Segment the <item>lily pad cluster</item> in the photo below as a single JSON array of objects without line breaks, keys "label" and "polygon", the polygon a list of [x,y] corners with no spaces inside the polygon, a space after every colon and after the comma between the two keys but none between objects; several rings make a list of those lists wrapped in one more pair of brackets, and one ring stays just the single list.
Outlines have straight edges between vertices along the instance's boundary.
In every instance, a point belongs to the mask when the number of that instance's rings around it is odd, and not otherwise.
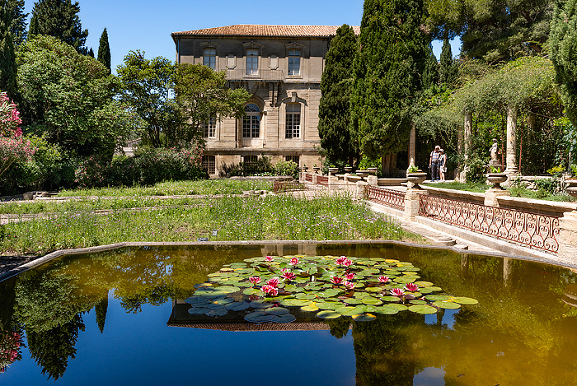
[{"label": "lily pad cluster", "polygon": [[421,280],[419,269],[408,262],[402,262],[394,259],[323,256],[267,256],[246,259],[242,262],[226,265],[218,272],[209,274],[207,282],[196,285],[195,294],[185,300],[190,305],[189,314],[222,317],[231,312],[245,312],[244,320],[255,323],[271,322],[288,323],[297,319],[290,310],[314,314],[321,319],[333,319],[341,317],[351,317],[357,321],[373,321],[377,314],[396,314],[404,310],[420,314],[433,314],[442,309],[458,309],[463,305],[478,304],[476,299],[451,296],[444,293],[441,288],[428,281]]}]

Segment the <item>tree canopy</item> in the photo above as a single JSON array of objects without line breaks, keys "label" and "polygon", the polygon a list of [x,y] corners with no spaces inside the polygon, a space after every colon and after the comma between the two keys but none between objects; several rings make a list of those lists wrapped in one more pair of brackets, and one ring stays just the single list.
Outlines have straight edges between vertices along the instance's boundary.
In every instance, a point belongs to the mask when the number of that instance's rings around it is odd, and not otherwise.
[{"label": "tree canopy", "polygon": [[10,7],[9,0],[0,0],[0,89],[6,91],[13,99],[16,94],[16,74],[17,70],[16,66],[14,44],[14,35],[12,31],[12,27],[14,22],[13,17],[14,12]]},{"label": "tree canopy", "polygon": [[332,163],[345,163],[352,164],[353,158],[359,158],[359,152],[356,138],[350,131],[350,97],[352,85],[352,68],[357,49],[357,38],[354,33],[353,28],[345,24],[337,30],[335,37],[331,39],[330,48],[326,55],[326,62],[320,85],[322,94],[319,106],[319,121],[318,128],[321,141],[321,146],[325,152],[327,159]]},{"label": "tree canopy", "polygon": [[360,37],[360,47],[354,65],[354,82],[351,100],[353,105],[352,120],[353,130],[358,137],[362,153],[372,159],[405,149],[407,144],[412,120],[411,109],[416,95],[422,87],[422,76],[429,40],[422,28],[424,11],[422,0],[365,0]]},{"label": "tree canopy", "polygon": [[97,59],[111,72],[111,55],[109,43],[108,36],[106,28],[105,28],[100,38],[98,51],[97,55]]},{"label": "tree canopy", "polygon": [[93,154],[111,156],[116,146],[131,130],[133,123],[132,115],[113,98],[114,94],[115,80],[103,65],[95,59],[80,54],[72,47],[50,36],[40,35],[30,39],[22,45],[18,52],[17,59],[19,66],[18,83],[22,98],[22,105],[24,112],[24,123],[29,129],[46,136],[50,142],[58,144],[67,151],[79,156],[89,156]]},{"label": "tree canopy", "polygon": [[34,5],[32,13],[30,33],[35,35],[39,34],[53,36],[75,48],[80,54],[86,54],[88,49],[84,46],[88,35],[88,30],[82,30],[81,23],[78,14],[80,10],[79,2],[73,2],[70,0],[38,0]]}]

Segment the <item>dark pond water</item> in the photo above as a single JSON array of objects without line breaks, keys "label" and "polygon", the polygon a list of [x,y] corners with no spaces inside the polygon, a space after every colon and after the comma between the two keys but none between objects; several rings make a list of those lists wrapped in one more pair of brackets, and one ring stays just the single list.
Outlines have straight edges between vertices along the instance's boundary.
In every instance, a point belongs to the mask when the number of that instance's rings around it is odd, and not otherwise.
[{"label": "dark pond water", "polygon": [[[523,261],[383,244],[359,245],[309,245],[266,246],[171,248],[135,248],[97,254],[63,258],[0,284],[0,384],[15,385],[132,385],[188,384],[209,385],[498,385],[571,385],[577,378],[577,289],[577,274],[567,269]],[[196,284],[205,282],[209,274],[219,271],[223,265],[268,255],[327,255],[395,259],[408,262],[419,268],[420,280],[431,281],[448,293],[477,299],[480,304],[455,310],[442,310],[432,315],[421,315],[405,311],[392,315],[380,315],[372,322],[357,322],[348,317],[327,321],[313,317],[286,324],[225,323],[220,318],[208,318],[200,323],[186,311],[189,306],[183,301],[194,293]]]}]

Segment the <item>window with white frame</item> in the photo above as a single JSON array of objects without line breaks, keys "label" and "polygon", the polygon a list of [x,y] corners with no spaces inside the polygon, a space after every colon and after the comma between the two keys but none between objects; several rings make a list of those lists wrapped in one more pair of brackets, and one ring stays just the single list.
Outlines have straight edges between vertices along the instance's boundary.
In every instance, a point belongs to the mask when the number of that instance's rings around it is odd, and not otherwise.
[{"label": "window with white frame", "polygon": [[288,74],[289,76],[293,76],[300,75],[300,65],[301,51],[298,49],[292,49],[288,51]]},{"label": "window with white frame", "polygon": [[245,114],[243,117],[243,138],[260,138],[260,110],[258,106],[254,103],[250,103],[245,106]]},{"label": "window with white frame", "polygon": [[216,48],[215,48],[208,47],[203,49],[203,64],[213,69],[214,70],[216,70]]},{"label": "window with white frame", "polygon": [[285,138],[289,139],[296,138],[300,138],[300,129],[301,111],[301,107],[300,103],[288,103],[286,107],[286,123]]},{"label": "window with white frame", "polygon": [[258,75],[258,68],[259,50],[257,49],[251,48],[246,50],[246,75]]},{"label": "window with white frame", "polygon": [[297,155],[288,155],[286,156],[285,157],[285,161],[291,161],[299,165],[299,156]]},{"label": "window with white frame", "polygon": [[209,120],[202,123],[203,133],[204,137],[207,138],[215,138],[216,136],[216,118],[212,116]]}]

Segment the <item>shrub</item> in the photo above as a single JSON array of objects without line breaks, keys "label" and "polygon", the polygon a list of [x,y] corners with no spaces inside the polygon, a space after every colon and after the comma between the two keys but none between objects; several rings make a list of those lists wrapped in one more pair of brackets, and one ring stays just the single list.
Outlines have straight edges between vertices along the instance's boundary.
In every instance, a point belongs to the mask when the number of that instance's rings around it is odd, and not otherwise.
[{"label": "shrub", "polygon": [[140,173],[140,183],[147,185],[151,185],[160,182],[170,180],[195,180],[204,178],[208,178],[207,172],[202,170],[200,154],[186,149],[179,150],[171,149],[146,149],[136,153],[136,165]]},{"label": "shrub", "polygon": [[291,161],[283,161],[281,160],[276,163],[273,168],[274,175],[285,176],[291,176],[296,179],[298,179],[298,166],[295,162]]},{"label": "shrub", "polygon": [[486,163],[482,158],[478,157],[470,157],[467,165],[468,169],[467,171],[466,178],[467,182],[477,183],[482,182],[486,180],[485,174],[486,168]]}]

